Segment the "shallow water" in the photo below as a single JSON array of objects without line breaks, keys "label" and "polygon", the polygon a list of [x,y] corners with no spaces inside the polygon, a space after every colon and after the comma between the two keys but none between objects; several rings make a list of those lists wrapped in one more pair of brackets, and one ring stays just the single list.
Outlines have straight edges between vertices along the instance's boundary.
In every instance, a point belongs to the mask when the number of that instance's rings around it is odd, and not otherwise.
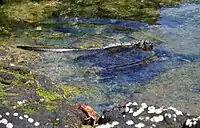
[{"label": "shallow water", "polygon": [[[146,33],[152,33],[164,43],[157,44],[153,50],[154,51],[144,51],[137,49],[131,49],[118,53],[110,53],[107,51],[80,53],[44,53],[44,57],[42,61],[36,65],[37,71],[42,72],[58,83],[74,85],[75,86],[82,86],[90,89],[90,93],[84,94],[73,99],[72,102],[80,102],[88,104],[94,107],[97,111],[101,111],[107,106],[115,102],[119,102],[131,100],[130,95],[135,91],[136,85],[137,87],[148,85],[149,82],[154,83],[155,79],[166,72],[174,69],[178,70],[186,65],[189,65],[195,63],[200,63],[200,4],[186,4],[178,7],[168,8],[161,8],[161,17],[158,22],[158,25],[148,25],[143,23],[132,21],[108,19],[97,19],[93,18],[89,19],[82,18],[60,19],[51,21],[50,24],[57,23],[56,27],[45,28],[49,31],[51,30],[71,35],[61,39],[50,41],[45,41],[41,43],[55,43],[65,47],[70,46],[83,39],[100,42],[104,45],[120,42],[125,42],[144,38],[133,35],[135,30]],[[194,73],[192,77],[200,79],[200,77],[198,73]],[[153,59],[146,61],[141,61],[144,59],[149,57]],[[166,77],[161,81],[170,81],[170,79]],[[198,87],[194,89],[197,93],[200,87]],[[70,26],[64,23],[71,23],[74,25]],[[186,74],[190,71],[184,72],[182,70],[182,74]],[[191,79],[187,77],[185,77],[186,81]],[[196,86],[192,85],[190,86],[194,88]]]}]

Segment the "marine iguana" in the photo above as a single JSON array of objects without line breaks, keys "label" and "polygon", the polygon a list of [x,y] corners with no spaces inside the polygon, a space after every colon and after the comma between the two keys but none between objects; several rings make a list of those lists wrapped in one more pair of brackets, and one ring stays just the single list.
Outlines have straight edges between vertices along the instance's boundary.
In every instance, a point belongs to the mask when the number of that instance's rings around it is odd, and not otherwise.
[{"label": "marine iguana", "polygon": [[139,40],[137,41],[125,43],[121,43],[111,44],[107,46],[98,48],[87,48],[83,49],[75,48],[57,48],[45,47],[29,46],[17,46],[17,48],[20,48],[25,50],[29,50],[45,52],[65,52],[82,51],[90,51],[105,50],[109,51],[111,53],[117,53],[122,51],[126,49],[127,48],[133,48],[131,47],[141,49],[145,51],[152,50],[153,48],[153,43],[148,40]]}]

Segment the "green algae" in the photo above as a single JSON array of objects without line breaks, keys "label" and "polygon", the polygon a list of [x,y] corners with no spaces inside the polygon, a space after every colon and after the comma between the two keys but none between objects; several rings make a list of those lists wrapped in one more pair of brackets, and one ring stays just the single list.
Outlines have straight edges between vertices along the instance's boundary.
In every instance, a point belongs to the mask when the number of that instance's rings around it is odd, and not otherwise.
[{"label": "green algae", "polygon": [[56,11],[56,7],[58,6],[59,2],[55,1],[43,1],[39,2],[27,2],[17,3],[6,4],[2,6],[2,8],[6,16],[8,16],[9,19],[12,19],[17,21],[28,20],[34,20],[39,19],[46,18],[51,15],[53,11]]},{"label": "green algae", "polygon": [[[7,2],[4,1],[0,7],[0,34],[8,37],[15,29],[20,28],[37,28],[43,26],[38,24],[40,23],[34,22],[25,23],[24,20],[37,21],[35,20],[42,21],[45,19],[48,19],[52,17],[61,17],[59,16],[66,17],[90,17],[124,19],[133,20],[137,20],[145,22],[152,24],[156,22],[159,17],[159,7],[169,5],[175,5],[182,0],[170,0],[148,1],[126,0],[112,0],[108,1],[102,0],[91,0],[89,1],[85,0],[65,1],[61,1],[49,0],[51,1],[41,0],[35,1],[25,0],[16,2],[15,0],[11,0]],[[69,26],[73,26],[73,24],[69,24]],[[42,31],[42,29],[38,29],[36,30]]]},{"label": "green algae", "polygon": [[75,96],[83,93],[87,91],[86,90],[82,88],[75,87],[66,85],[61,85],[56,88],[58,89],[62,89],[63,93],[64,93],[63,96],[65,99],[69,100],[73,97]]},{"label": "green algae", "polygon": [[[57,14],[65,16],[75,16],[80,17],[78,16],[91,17],[111,18],[120,19],[139,20],[144,22],[151,23],[151,24],[156,22],[156,21],[159,17],[159,11],[158,9],[162,6],[170,5],[174,5],[182,1],[180,0],[168,0],[150,1],[146,1],[128,0],[112,0],[108,1],[102,0],[94,0],[90,1],[80,0],[74,0],[76,1],[71,1],[65,2],[60,6],[59,11]],[[68,9],[65,8],[67,7]]]},{"label": "green algae", "polygon": [[[16,98],[19,98],[29,91],[35,91],[31,89],[33,89],[38,86],[42,86],[38,84],[37,83],[34,76],[34,75],[29,69],[27,65],[32,64],[37,61],[38,57],[39,57],[38,53],[30,51],[28,52],[24,50],[19,49],[15,47],[17,45],[14,43],[5,41],[1,41],[0,49],[5,51],[6,54],[1,54],[0,61],[1,59],[0,66],[0,98],[2,105],[6,106],[11,107],[16,104],[12,101]],[[26,106],[22,106],[16,105],[17,108],[22,110],[26,113],[33,113],[37,112],[38,108],[41,105],[38,103],[26,102]],[[47,95],[50,93],[46,93]],[[51,91],[50,94],[52,94]],[[25,91],[22,90],[27,90]]]},{"label": "green algae", "polygon": [[[43,98],[45,102],[51,102],[55,100],[61,99],[65,99],[69,100],[74,96],[78,95],[84,92],[86,90],[76,87],[75,87],[64,85],[59,85],[55,88],[57,89],[51,90],[46,90],[43,88],[39,87],[36,89],[36,93],[41,97]],[[61,92],[60,94],[58,93]]]},{"label": "green algae", "polygon": [[60,2],[56,1],[42,1],[38,2],[30,1],[26,1],[17,2],[11,1],[0,6],[0,35],[9,37],[10,33],[16,29],[21,28],[31,28],[35,26],[35,23],[26,23],[23,21],[28,20],[39,20],[50,17],[54,11],[56,11],[58,6],[60,5]]},{"label": "green algae", "polygon": [[36,93],[41,97],[45,99],[44,100],[45,102],[49,102],[57,99],[61,99],[62,97],[62,96],[53,91],[48,91],[43,88],[39,87],[36,89]]},{"label": "green algae", "polygon": [[45,106],[46,110],[50,110],[48,111],[54,110],[60,107],[59,106],[56,102],[53,104],[46,104]]}]

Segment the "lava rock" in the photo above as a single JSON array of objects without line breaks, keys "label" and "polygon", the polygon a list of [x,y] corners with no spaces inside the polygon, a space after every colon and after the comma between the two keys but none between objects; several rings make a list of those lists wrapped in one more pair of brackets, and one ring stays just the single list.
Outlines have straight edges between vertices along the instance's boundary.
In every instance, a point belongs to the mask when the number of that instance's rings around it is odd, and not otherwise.
[{"label": "lava rock", "polygon": [[80,127],[82,123],[81,120],[82,120],[87,117],[86,116],[83,112],[72,105],[63,102],[60,108],[53,111],[48,111],[44,109],[41,108],[41,109],[37,111],[37,113],[28,114],[16,108],[12,108],[3,106],[0,106],[0,128],[75,128]]},{"label": "lava rock", "polygon": [[102,124],[96,127],[99,128],[109,128],[113,127],[120,128],[130,128],[128,127],[135,128],[190,128],[199,128],[200,126],[200,115],[199,117],[189,116],[189,114],[184,113],[180,111],[173,107],[160,107],[149,105],[145,103],[139,104],[135,102],[129,102],[122,105],[118,105],[109,110],[105,110],[100,118],[98,122],[98,124]]}]

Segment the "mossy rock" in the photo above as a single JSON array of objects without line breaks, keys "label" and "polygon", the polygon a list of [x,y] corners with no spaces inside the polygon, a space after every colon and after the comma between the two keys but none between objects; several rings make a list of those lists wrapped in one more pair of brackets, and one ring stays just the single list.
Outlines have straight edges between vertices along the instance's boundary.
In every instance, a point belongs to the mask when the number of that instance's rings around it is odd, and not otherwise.
[{"label": "mossy rock", "polygon": [[[7,112],[11,113],[6,118],[17,128],[28,126],[31,128],[36,126],[34,126],[37,120],[41,127],[67,127],[71,128],[80,127],[82,123],[81,118],[83,121],[86,116],[84,113],[73,105],[69,103],[69,100],[78,95],[86,91],[85,89],[79,88],[73,86],[61,85],[55,85],[50,79],[43,75],[38,74],[34,72],[28,67],[37,62],[40,56],[37,52],[23,50],[16,48],[16,44],[6,41],[2,41],[0,48],[1,50],[5,51],[5,54],[2,53],[0,57],[1,62],[0,63],[0,108],[2,116]],[[30,121],[17,119],[13,120],[13,114],[19,113],[24,118],[25,114],[32,118],[28,120],[34,119],[35,123],[31,124]]]},{"label": "mossy rock", "polygon": [[[103,0],[94,0],[90,1],[86,0],[74,0],[76,1],[71,1],[65,2],[60,6],[59,11],[55,12],[54,14],[58,16],[60,15],[65,16],[71,16],[83,17],[81,16],[88,17],[92,17],[111,18],[120,19],[137,20],[145,22],[152,24],[156,22],[159,17],[159,9],[161,6],[170,5],[174,5],[181,1],[182,0],[168,0],[150,1],[146,1],[128,0],[111,0],[107,1]],[[67,10],[65,9],[68,8]]]},{"label": "mossy rock", "polygon": [[52,12],[55,11],[56,11],[56,7],[58,6],[59,2],[55,1],[43,1],[38,3],[36,2],[21,2],[16,4],[16,3],[7,4],[3,5],[2,9],[7,17],[12,20],[22,21],[25,20],[33,20],[46,18],[51,15]]},{"label": "mossy rock", "polygon": [[51,17],[53,12],[55,12],[60,4],[60,2],[52,0],[44,1],[45,0],[40,1],[40,0],[38,2],[33,0],[32,1],[26,0],[20,1],[10,0],[2,3],[4,4],[0,6],[0,35],[3,36],[9,36],[9,34],[17,28],[29,28],[35,25],[33,24],[35,23],[26,23],[23,21],[27,20],[31,21],[38,20],[38,21],[45,18]]}]

